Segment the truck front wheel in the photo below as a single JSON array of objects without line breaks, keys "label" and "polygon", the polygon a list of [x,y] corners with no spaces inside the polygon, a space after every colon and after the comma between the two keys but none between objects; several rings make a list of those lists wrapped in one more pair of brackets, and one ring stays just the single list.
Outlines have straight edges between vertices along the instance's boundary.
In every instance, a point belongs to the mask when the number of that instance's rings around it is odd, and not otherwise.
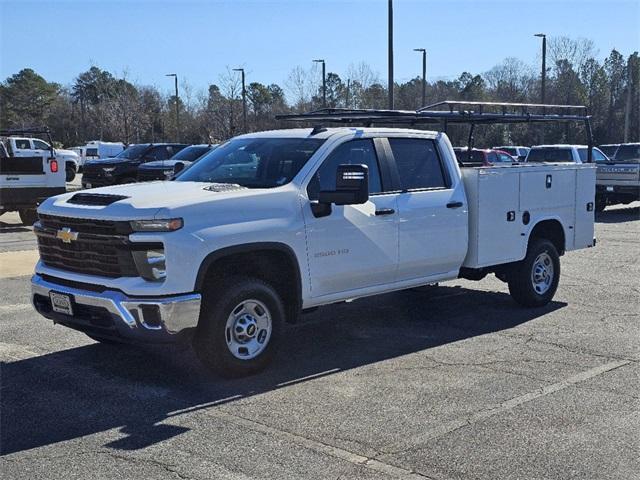
[{"label": "truck front wheel", "polygon": [[604,211],[607,205],[607,200],[605,196],[601,195],[596,195],[595,202],[595,210],[596,212],[600,212]]},{"label": "truck front wheel", "polygon": [[509,274],[508,286],[512,298],[518,303],[527,307],[538,307],[543,306],[550,302],[556,292],[560,275],[560,262],[558,253],[553,243],[545,239],[534,239],[530,245],[525,259],[517,263]]},{"label": "truck front wheel", "polygon": [[24,226],[32,226],[38,219],[36,207],[30,208],[20,209],[18,213],[21,220]]},{"label": "truck front wheel", "polygon": [[262,280],[245,277],[237,277],[227,281],[213,285],[204,292],[204,299],[198,327],[194,339],[194,348],[201,362],[208,368],[225,377],[238,377],[255,373],[265,368],[274,355],[282,329],[285,313],[283,302],[275,289]]}]

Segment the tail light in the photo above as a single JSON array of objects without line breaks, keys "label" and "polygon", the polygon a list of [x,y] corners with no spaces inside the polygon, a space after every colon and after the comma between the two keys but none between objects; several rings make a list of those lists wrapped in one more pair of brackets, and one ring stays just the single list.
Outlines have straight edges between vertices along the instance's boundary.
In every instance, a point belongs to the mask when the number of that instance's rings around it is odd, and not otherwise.
[{"label": "tail light", "polygon": [[50,169],[52,173],[57,173],[58,171],[58,163],[56,159],[50,161]]}]

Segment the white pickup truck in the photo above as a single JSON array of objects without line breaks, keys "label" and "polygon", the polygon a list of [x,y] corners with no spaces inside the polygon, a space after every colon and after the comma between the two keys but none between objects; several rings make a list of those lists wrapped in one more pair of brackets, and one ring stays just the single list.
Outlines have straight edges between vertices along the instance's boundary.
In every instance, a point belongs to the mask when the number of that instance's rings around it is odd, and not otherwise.
[{"label": "white pickup truck", "polygon": [[460,168],[446,134],[405,128],[337,128],[294,129],[248,134],[228,140],[171,181],[113,186],[60,195],[45,201],[38,209],[40,220],[35,226],[41,256],[32,279],[33,304],[39,313],[59,324],[79,330],[100,341],[168,342],[190,338],[203,364],[227,376],[245,375],[265,367],[284,333],[283,324],[295,322],[304,309],[462,277],[477,280],[492,272],[508,284],[513,299],[525,307],[540,307],[554,297],[560,276],[560,256],[568,251],[594,246],[595,165],[591,164],[537,164]]},{"label": "white pickup truck", "polygon": [[[53,149],[43,150],[33,154],[16,156],[12,148],[15,130],[0,130],[0,214],[11,211],[18,211],[23,224],[31,227],[37,219],[36,209],[38,204],[48,197],[60,194],[65,192],[65,172],[54,156]],[[49,135],[48,130],[34,128],[27,131],[38,134]]]},{"label": "white pickup truck", "polygon": [[14,157],[33,157],[47,155],[53,150],[53,156],[64,169],[66,181],[71,182],[74,178],[80,167],[80,157],[76,151],[54,148],[45,141],[38,138],[20,137],[11,137],[7,139],[7,149]]}]

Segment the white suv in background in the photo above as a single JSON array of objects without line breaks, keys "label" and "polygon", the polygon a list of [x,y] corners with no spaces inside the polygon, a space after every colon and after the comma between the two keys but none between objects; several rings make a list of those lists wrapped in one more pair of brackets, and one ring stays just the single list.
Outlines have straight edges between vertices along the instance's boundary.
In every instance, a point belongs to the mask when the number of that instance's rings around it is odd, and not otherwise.
[{"label": "white suv in background", "polygon": [[[533,163],[547,162],[554,163],[560,162],[581,163],[587,163],[588,159],[588,146],[584,145],[578,145],[559,144],[555,145],[544,145],[532,146],[524,162]],[[609,159],[595,146],[592,150],[593,162],[605,162]]]}]

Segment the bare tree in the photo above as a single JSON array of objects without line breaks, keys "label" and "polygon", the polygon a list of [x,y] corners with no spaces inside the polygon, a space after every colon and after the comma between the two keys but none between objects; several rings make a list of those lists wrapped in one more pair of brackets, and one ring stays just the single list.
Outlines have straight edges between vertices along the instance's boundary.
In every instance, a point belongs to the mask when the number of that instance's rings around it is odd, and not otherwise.
[{"label": "bare tree", "polygon": [[559,37],[550,37],[548,41],[548,48],[550,64],[556,66],[560,61],[565,60],[571,65],[575,71],[581,71],[586,61],[590,58],[595,58],[598,53],[592,40],[584,38],[573,39],[568,37],[561,36]]}]

